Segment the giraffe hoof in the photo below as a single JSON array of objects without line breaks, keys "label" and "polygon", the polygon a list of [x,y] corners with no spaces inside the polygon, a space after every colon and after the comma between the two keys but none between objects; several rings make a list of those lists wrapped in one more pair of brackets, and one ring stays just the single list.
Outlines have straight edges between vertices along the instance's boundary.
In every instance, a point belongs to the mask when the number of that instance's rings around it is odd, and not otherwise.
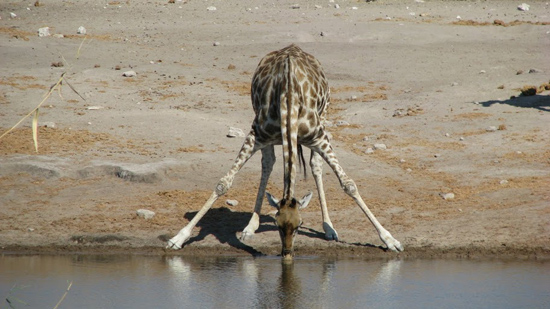
[{"label": "giraffe hoof", "polygon": [[392,238],[390,241],[389,239],[384,242],[386,243],[388,250],[390,250],[396,252],[400,252],[404,251],[404,247],[402,246],[400,242]]},{"label": "giraffe hoof", "polygon": [[323,229],[325,232],[325,239],[329,241],[338,241],[338,235],[335,229],[329,224],[325,222],[323,224]]},{"label": "giraffe hoof", "polygon": [[251,232],[244,231],[241,233],[240,240],[242,241],[246,241],[252,239],[255,233]]}]

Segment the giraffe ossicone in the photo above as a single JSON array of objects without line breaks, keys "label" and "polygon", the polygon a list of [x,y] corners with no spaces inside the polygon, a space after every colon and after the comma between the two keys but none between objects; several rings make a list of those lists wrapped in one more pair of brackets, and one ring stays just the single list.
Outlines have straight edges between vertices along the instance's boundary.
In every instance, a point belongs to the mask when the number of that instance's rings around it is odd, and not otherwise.
[{"label": "giraffe ossicone", "polygon": [[343,190],[352,197],[374,226],[382,240],[389,250],[402,251],[403,247],[379,222],[366,205],[358,192],[355,182],[347,176],[339,163],[331,145],[324,125],[330,94],[328,83],[319,61],[293,44],[280,50],[269,53],[260,62],[253,76],[251,90],[252,105],[256,116],[241,149],[230,170],[220,180],[211,196],[191,221],[174,237],[168,241],[167,248],[180,249],[189,238],[192,230],[217,199],[229,190],[235,176],[253,154],[259,150],[262,152],[262,168],[260,184],[252,217],[240,236],[241,240],[245,240],[256,232],[259,226],[259,218],[268,180],[276,160],[274,152],[274,145],[283,145],[284,184],[283,197],[279,200],[268,194],[268,201],[277,208],[276,221],[282,244],[281,257],[290,258],[294,255],[294,240],[302,221],[299,210],[309,204],[311,193],[298,201],[294,195],[297,167],[300,163],[299,152],[303,145],[311,150],[310,165],[314,177],[321,206],[324,232],[327,240],[338,240],[338,235],[329,217],[322,180],[322,167],[323,161],[329,165],[337,177]]}]

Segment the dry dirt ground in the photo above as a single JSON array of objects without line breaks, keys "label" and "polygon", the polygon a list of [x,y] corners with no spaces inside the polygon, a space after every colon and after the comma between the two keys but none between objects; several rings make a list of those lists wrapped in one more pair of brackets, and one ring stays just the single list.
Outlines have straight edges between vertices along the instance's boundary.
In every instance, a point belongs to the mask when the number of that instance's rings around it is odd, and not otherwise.
[{"label": "dry dirt ground", "polygon": [[[530,11],[518,11],[519,1],[343,1],[293,1],[143,0],[39,0],[8,0],[0,2],[0,135],[37,106],[64,72],[63,84],[42,105],[39,116],[38,153],[34,152],[30,118],[0,140],[0,242],[1,252],[195,254],[277,255],[281,244],[266,202],[258,235],[243,244],[238,236],[249,220],[259,180],[261,154],[254,156],[238,175],[232,189],[213,206],[182,251],[164,251],[165,240],[179,231],[204,203],[220,177],[228,171],[244,139],[225,137],[230,126],[248,131],[253,117],[249,96],[249,84],[257,63],[266,53],[295,43],[319,59],[327,73],[332,93],[328,129],[333,135],[333,144],[344,168],[359,185],[362,196],[383,225],[406,247],[404,253],[385,252],[375,230],[357,206],[342,191],[331,171],[326,169],[325,183],[332,219],[341,242],[324,241],[317,198],[303,213],[305,223],[296,240],[297,255],[355,255],[379,257],[469,257],[550,258],[550,92],[543,88],[550,79],[550,5],[545,1],[529,1]],[[282,188],[282,165],[279,159],[267,190],[279,195]],[[315,189],[313,178],[299,180],[297,191],[300,195]],[[535,96],[520,96],[524,85],[543,86]],[[136,209],[151,209],[157,215],[149,221],[136,216]],[[388,148],[367,154],[366,149],[383,142]],[[47,26],[52,36],[38,37],[37,30]],[[238,206],[225,205],[226,198],[239,200]],[[129,69],[137,73],[136,77],[122,77]],[[445,193],[454,193],[454,199],[442,199]],[[77,34],[78,27],[85,26],[86,34]]]}]

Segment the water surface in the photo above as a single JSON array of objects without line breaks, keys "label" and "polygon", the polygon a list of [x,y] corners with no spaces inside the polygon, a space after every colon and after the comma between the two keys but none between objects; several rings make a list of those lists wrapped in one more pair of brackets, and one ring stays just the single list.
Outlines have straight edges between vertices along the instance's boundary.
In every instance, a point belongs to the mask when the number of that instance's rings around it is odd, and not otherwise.
[{"label": "water surface", "polygon": [[419,260],[378,260],[354,259],[298,258],[291,264],[283,264],[279,257],[161,257],[108,255],[104,256],[73,255],[53,256],[26,256],[0,255],[0,308],[9,308],[6,298],[16,308],[53,308],[63,295],[71,281],[72,286],[59,308],[408,308],[550,308],[550,262],[522,261]]}]

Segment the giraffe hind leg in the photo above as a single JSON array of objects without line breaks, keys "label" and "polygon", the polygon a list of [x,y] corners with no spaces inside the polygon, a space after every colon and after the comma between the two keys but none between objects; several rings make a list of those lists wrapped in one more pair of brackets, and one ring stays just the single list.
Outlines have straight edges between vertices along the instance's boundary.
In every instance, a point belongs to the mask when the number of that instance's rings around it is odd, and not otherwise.
[{"label": "giraffe hind leg", "polygon": [[217,199],[228,191],[231,186],[235,176],[253,154],[258,150],[255,136],[252,130],[247,136],[243,145],[229,172],[223,177],[219,181],[210,197],[189,223],[182,229],[178,233],[178,234],[169,240],[166,248],[171,249],[181,249],[183,245],[190,237],[193,229],[200,220],[212,206]]},{"label": "giraffe hind leg", "polygon": [[318,153],[327,163],[332,169],[338,178],[342,188],[349,196],[351,196],[367,217],[374,226],[378,233],[381,240],[382,240],[389,250],[396,251],[403,251],[403,247],[400,242],[395,239],[379,222],[364,202],[358,191],[355,183],[351,178],[347,176],[343,169],[340,165],[336,156],[329,142],[328,138],[325,133],[324,135],[315,146],[309,147]]},{"label": "giraffe hind leg", "polygon": [[265,194],[268,181],[274,165],[276,160],[273,145],[270,145],[262,149],[262,170],[261,179],[257,195],[254,211],[250,220],[248,224],[242,232],[240,239],[244,241],[245,240],[251,238],[259,227],[260,222],[260,218],[259,218],[263,201]]},{"label": "giraffe hind leg", "polygon": [[323,159],[317,152],[311,151],[310,165],[311,169],[316,185],[317,189],[322,212],[323,228],[325,235],[325,239],[338,241],[338,233],[334,228],[329,216],[326,201],[323,185],[322,174],[322,169]]}]

